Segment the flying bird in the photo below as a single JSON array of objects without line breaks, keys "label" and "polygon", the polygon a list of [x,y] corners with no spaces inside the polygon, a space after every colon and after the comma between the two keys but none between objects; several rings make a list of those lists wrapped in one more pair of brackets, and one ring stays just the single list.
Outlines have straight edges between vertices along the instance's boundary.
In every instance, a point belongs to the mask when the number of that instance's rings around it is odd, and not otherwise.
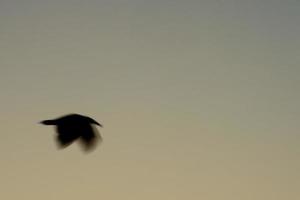
[{"label": "flying bird", "polygon": [[89,117],[77,114],[70,114],[54,119],[41,121],[40,123],[46,125],[52,125],[56,126],[57,137],[56,138],[57,143],[60,148],[64,148],[68,146],[74,142],[74,141],[79,140],[80,143],[85,151],[92,150],[98,143],[102,141],[102,137],[94,126],[95,125],[102,127],[102,125],[93,119]]}]

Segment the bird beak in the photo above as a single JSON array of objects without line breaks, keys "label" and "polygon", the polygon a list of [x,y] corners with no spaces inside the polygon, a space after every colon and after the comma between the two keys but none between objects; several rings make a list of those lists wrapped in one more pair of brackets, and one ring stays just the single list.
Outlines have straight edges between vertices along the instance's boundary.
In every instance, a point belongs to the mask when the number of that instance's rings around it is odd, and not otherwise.
[{"label": "bird beak", "polygon": [[92,119],[92,123],[93,123],[101,127],[103,127],[101,124],[96,121]]}]

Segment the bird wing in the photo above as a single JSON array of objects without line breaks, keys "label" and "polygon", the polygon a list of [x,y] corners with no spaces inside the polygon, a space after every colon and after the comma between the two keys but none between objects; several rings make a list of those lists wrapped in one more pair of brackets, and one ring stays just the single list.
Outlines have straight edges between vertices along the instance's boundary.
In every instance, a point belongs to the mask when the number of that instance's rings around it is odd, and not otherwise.
[{"label": "bird wing", "polygon": [[56,139],[59,146],[59,147],[64,148],[68,146],[76,140],[80,136],[78,132],[76,132],[71,124],[65,123],[67,124],[61,124],[57,126],[57,130],[56,130],[58,135],[57,135]]},{"label": "bird wing", "polygon": [[60,148],[64,148],[68,146],[76,140],[77,139],[72,136],[68,135],[58,134],[56,138],[57,143]]},{"label": "bird wing", "polygon": [[98,143],[102,141],[101,135],[99,133],[97,129],[93,127],[94,126],[90,124],[86,124],[80,128],[80,143],[83,149],[86,151],[92,150]]}]

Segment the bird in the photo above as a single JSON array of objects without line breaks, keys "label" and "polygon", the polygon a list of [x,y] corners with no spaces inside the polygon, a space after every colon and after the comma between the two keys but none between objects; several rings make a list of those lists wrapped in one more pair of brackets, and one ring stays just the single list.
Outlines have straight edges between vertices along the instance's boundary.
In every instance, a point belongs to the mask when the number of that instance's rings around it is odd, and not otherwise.
[{"label": "bird", "polygon": [[102,141],[102,137],[94,126],[95,125],[102,127],[102,125],[90,117],[74,113],[68,114],[57,118],[40,121],[41,124],[46,125],[52,125],[56,126],[56,133],[57,131],[56,141],[59,148],[66,148],[78,139],[84,151],[89,151],[95,148],[98,143]]}]

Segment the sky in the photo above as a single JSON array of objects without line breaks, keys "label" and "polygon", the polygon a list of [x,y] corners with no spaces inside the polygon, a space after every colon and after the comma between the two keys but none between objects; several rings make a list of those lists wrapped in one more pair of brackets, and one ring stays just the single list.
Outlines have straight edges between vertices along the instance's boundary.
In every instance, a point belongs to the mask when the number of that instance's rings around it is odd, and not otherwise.
[{"label": "sky", "polygon": [[[88,0],[84,1],[72,0],[0,0],[0,112],[1,131],[0,150],[1,163],[0,178],[0,199],[42,199],[46,200],[63,199],[79,200],[84,198],[114,200],[179,200],[183,199],[196,200],[276,200],[300,198],[300,123],[300,65],[300,0],[187,0],[183,1],[175,0]],[[41,120],[54,118],[69,113],[80,113],[94,118],[105,126],[100,131],[103,138],[102,144],[94,151],[85,155],[76,143],[63,150],[57,150],[54,139],[54,129],[37,124]]]}]

